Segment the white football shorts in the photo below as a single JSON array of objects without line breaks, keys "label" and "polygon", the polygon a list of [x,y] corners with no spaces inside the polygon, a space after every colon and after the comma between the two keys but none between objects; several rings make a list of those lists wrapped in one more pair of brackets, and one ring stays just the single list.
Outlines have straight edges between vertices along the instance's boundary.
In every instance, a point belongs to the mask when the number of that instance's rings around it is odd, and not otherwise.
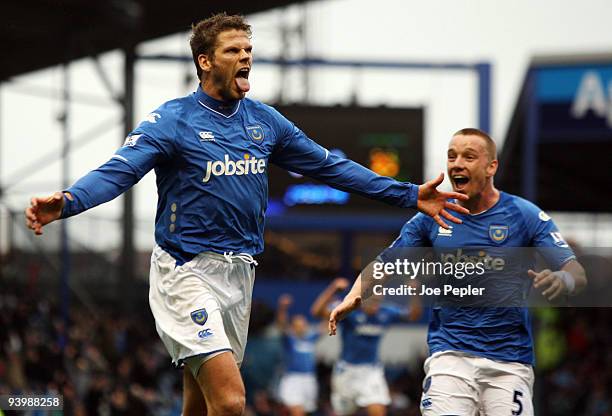
[{"label": "white football shorts", "polygon": [[381,365],[363,364],[351,364],[340,360],[334,367],[332,375],[331,392],[331,400],[332,406],[336,414],[340,416],[352,414],[357,411],[359,407],[366,407],[373,404],[389,405],[391,402],[389,391],[384,375],[384,369]]},{"label": "white football shorts", "polygon": [[456,351],[437,352],[427,359],[424,364],[425,376],[420,408],[423,416],[440,416],[444,415],[463,416],[484,415],[488,416],[507,415],[533,416],[532,394],[534,374],[531,366],[515,362],[503,362]]},{"label": "white football shorts", "polygon": [[317,407],[318,385],[315,375],[310,373],[286,373],[281,378],[279,386],[279,398],[282,403],[287,406],[301,406],[306,413],[314,412]]},{"label": "white football shorts", "polygon": [[180,366],[186,358],[205,355],[211,357],[223,351],[232,351],[238,366],[242,362],[247,339],[252,295],[255,274],[252,257],[245,255],[225,255],[209,252],[201,253],[189,262],[176,267],[175,259],[157,245],[153,251],[151,259],[149,301],[151,310],[154,317],[157,331],[175,365]]}]

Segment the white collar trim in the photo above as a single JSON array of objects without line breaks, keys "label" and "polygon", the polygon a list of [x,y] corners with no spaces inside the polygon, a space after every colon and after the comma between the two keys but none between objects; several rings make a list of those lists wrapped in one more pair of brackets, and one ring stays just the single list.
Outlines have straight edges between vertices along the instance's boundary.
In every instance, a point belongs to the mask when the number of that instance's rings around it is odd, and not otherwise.
[{"label": "white collar trim", "polygon": [[241,101],[238,101],[238,105],[236,107],[235,111],[229,115],[226,115],[209,107],[205,104],[202,101],[198,100],[198,103],[207,109],[226,118],[230,118],[235,115],[238,111],[240,107]]}]

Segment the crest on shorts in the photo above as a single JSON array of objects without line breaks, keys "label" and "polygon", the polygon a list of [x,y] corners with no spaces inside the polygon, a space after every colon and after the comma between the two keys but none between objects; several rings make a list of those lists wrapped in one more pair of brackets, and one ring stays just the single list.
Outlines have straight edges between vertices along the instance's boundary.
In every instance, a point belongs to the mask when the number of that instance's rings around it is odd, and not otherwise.
[{"label": "crest on shorts", "polygon": [[249,136],[253,141],[257,143],[261,143],[263,141],[264,137],[264,133],[263,128],[259,125],[251,125],[253,126],[248,126],[247,125],[246,130]]},{"label": "crest on shorts", "polygon": [[194,323],[195,323],[199,325],[204,325],[206,322],[208,318],[208,314],[205,308],[203,308],[191,312],[190,316]]},{"label": "crest on shorts", "polygon": [[509,227],[505,225],[490,225],[489,230],[489,236],[493,242],[497,243],[501,243],[505,241],[507,239],[508,235]]}]

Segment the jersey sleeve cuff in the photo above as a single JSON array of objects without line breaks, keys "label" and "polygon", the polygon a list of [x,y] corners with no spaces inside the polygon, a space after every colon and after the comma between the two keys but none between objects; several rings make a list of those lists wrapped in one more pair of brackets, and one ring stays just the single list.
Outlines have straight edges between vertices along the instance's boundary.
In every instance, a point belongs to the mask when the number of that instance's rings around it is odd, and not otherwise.
[{"label": "jersey sleeve cuff", "polygon": [[419,186],[414,184],[406,183],[408,187],[407,197],[405,199],[403,205],[403,207],[408,208],[413,208],[417,207],[418,197]]},{"label": "jersey sleeve cuff", "polygon": [[577,258],[575,254],[573,254],[564,259],[560,262],[557,268],[557,270],[561,270],[566,264],[573,260],[577,260]]},{"label": "jersey sleeve cuff", "polygon": [[[69,190],[63,190],[62,193],[64,201],[64,205],[61,213],[60,218],[63,219],[73,216],[80,213],[79,205],[75,197],[73,192]],[[67,197],[66,193],[70,193],[73,198],[71,199]]]}]

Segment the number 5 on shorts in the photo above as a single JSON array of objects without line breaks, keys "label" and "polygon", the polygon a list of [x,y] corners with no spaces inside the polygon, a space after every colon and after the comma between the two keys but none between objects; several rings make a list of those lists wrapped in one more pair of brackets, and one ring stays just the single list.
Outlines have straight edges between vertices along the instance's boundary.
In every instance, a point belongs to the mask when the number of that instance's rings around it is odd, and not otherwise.
[{"label": "number 5 on shorts", "polygon": [[523,411],[523,405],[520,399],[521,398],[523,397],[523,393],[515,389],[514,394],[513,402],[517,404],[518,408],[516,411],[512,410],[512,415],[521,415]]}]

